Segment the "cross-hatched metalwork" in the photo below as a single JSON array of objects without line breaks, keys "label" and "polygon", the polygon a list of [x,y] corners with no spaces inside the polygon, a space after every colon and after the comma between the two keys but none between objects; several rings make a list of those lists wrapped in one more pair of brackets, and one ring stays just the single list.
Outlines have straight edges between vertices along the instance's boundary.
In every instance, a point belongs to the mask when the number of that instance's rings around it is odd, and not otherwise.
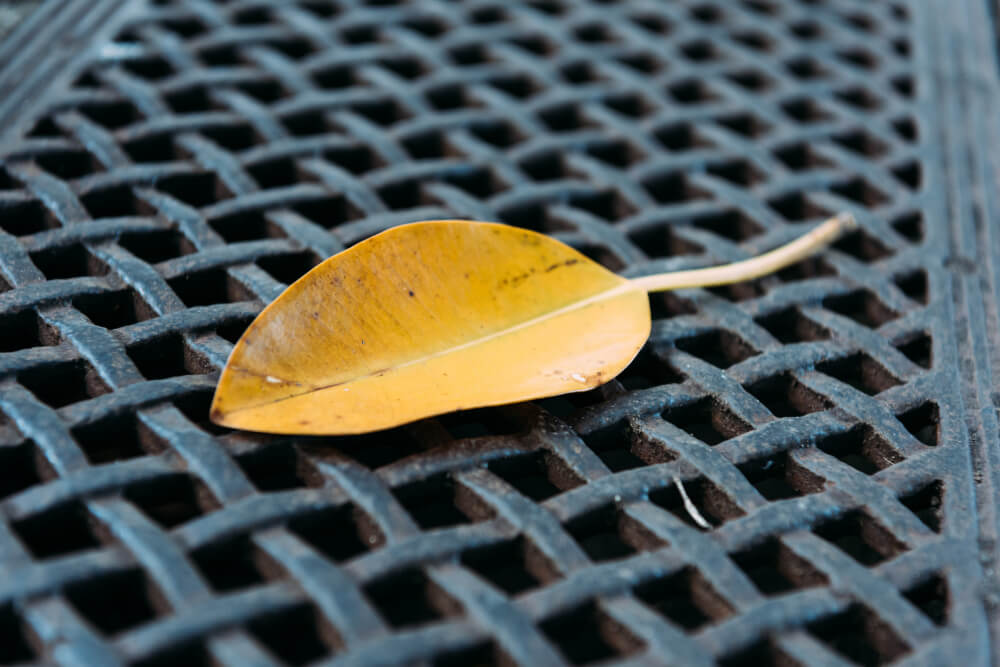
[{"label": "cross-hatched metalwork", "polygon": [[[0,159],[0,660],[121,661],[132,663],[581,664],[613,658],[634,664],[878,664],[904,658],[934,664],[957,655],[985,658],[972,477],[951,328],[946,224],[925,212],[944,186],[931,135],[937,121],[922,95],[926,4],[853,0],[417,2],[163,0],[125,3],[113,41],[90,51],[71,87],[57,91]],[[820,256],[752,284],[654,295],[651,340],[622,376],[595,391],[521,405],[456,414],[352,439],[262,436],[214,427],[206,418],[213,385],[235,340],[265,304],[321,259],[395,224],[434,217],[497,220],[550,233],[628,277],[737,260],[782,243],[838,210],[851,210],[863,227]]]}]

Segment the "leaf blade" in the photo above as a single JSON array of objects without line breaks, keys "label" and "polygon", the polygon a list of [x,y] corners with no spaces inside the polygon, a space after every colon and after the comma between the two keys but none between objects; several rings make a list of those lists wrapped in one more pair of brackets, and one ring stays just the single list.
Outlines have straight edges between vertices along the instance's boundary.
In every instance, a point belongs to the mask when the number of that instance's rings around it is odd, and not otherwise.
[{"label": "leaf blade", "polygon": [[213,400],[212,419],[223,425],[257,431],[289,433],[356,433],[375,430],[454,410],[507,403],[587,389],[615,377],[631,360],[648,337],[650,322],[646,293],[565,245],[543,235],[503,225],[457,221],[438,221],[393,228],[329,259],[294,284],[258,317],[234,348]]}]

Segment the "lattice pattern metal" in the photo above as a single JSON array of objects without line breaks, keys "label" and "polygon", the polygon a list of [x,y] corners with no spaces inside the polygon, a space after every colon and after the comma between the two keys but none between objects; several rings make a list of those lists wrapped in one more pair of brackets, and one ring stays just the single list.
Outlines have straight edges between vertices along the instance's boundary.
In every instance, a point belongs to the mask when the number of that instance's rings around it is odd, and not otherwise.
[{"label": "lattice pattern metal", "polygon": [[[948,322],[942,234],[920,211],[937,189],[920,96],[913,9],[901,2],[764,0],[671,2],[291,2],[181,0],[131,5],[129,22],[0,163],[0,660],[275,663],[582,664],[609,659],[658,664],[876,664],[906,658],[931,664],[972,649],[985,622],[977,591],[971,477],[952,372],[956,359],[939,338]],[[620,379],[587,394],[456,415],[359,438],[273,438],[215,428],[205,418],[214,382],[236,338],[265,303],[321,259],[394,224],[443,216],[498,220],[551,233],[620,273],[636,275],[736,260],[788,240],[841,208],[853,211],[864,228],[818,258],[752,284],[655,296],[652,340]],[[713,529],[700,530],[685,509],[675,479]]]}]

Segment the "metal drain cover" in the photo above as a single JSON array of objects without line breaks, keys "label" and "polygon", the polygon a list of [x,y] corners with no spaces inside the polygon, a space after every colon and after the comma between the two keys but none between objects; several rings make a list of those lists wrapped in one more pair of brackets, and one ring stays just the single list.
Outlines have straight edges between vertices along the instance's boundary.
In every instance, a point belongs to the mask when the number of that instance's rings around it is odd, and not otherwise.
[{"label": "metal drain cover", "polygon": [[[818,0],[571,1],[137,0],[46,5],[0,43],[0,472],[0,662],[180,664],[590,664],[938,664],[995,662],[997,495],[1000,247],[996,196],[997,94],[992,5],[978,0],[951,3]],[[737,260],[784,242],[839,209],[853,212],[863,228],[820,256],[752,284],[655,295],[653,335],[636,362],[617,380],[587,394],[459,414],[356,438],[275,437],[228,431],[206,421],[211,391],[233,343],[264,304],[321,259],[392,225],[433,217],[497,220],[549,233],[629,276]],[[677,484],[712,528],[696,525]]]}]

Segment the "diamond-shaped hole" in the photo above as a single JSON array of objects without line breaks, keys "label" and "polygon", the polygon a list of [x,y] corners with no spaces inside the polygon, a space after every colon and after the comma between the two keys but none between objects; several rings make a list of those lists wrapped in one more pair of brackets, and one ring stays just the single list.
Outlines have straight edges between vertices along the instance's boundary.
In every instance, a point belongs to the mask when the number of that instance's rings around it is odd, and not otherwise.
[{"label": "diamond-shaped hole", "polygon": [[754,167],[750,162],[742,160],[732,160],[712,164],[707,167],[706,171],[710,174],[727,181],[739,187],[750,187],[764,180],[765,178],[764,174]]},{"label": "diamond-shaped hole", "polygon": [[762,229],[756,222],[740,211],[733,209],[697,216],[692,222],[693,227],[707,230],[718,235],[737,242],[746,240],[761,233]]},{"label": "diamond-shaped hole", "polygon": [[14,532],[35,558],[42,559],[100,547],[105,531],[79,501],[73,501],[11,523]]},{"label": "diamond-shaped hole", "polygon": [[333,653],[333,644],[337,636],[334,631],[312,605],[302,604],[258,617],[246,625],[249,632],[284,664],[301,665],[312,663]]},{"label": "diamond-shaped hole", "polygon": [[912,512],[926,525],[933,531],[940,533],[944,519],[943,508],[944,484],[939,480],[935,480],[900,498],[900,502]]},{"label": "diamond-shaped hole", "polygon": [[778,418],[801,416],[832,408],[833,404],[825,397],[809,389],[788,373],[759,380],[746,387],[747,391],[755,397]]},{"label": "diamond-shaped hole", "polygon": [[888,442],[867,425],[857,425],[846,431],[821,437],[817,442],[817,448],[867,475],[871,475],[903,460],[902,456],[892,448]]},{"label": "diamond-shaped hole", "polygon": [[[424,449],[405,429],[398,428],[369,435],[362,435],[336,438],[334,445],[338,451],[352,458],[372,470],[402,459]],[[323,440],[319,439],[317,446],[322,447]]]},{"label": "diamond-shaped hole", "polygon": [[192,243],[178,231],[171,229],[167,230],[154,230],[123,234],[117,238],[118,245],[124,248],[137,257],[151,264],[155,264],[170,259],[193,253],[196,249]]},{"label": "diamond-shaped hole", "polygon": [[69,585],[64,591],[64,596],[80,614],[103,634],[107,636],[115,635],[129,629],[149,622],[165,611],[162,597],[140,570],[127,570],[89,577]]},{"label": "diamond-shaped hole", "polygon": [[830,331],[806,317],[798,308],[787,308],[774,313],[757,318],[755,322],[765,329],[781,342],[785,344],[823,340],[830,338]]},{"label": "diamond-shaped hole", "polygon": [[698,133],[694,125],[689,123],[675,123],[666,125],[654,130],[653,134],[657,141],[670,151],[679,152],[700,148],[709,147],[713,145]]},{"label": "diamond-shaped hole", "polygon": [[578,130],[586,127],[588,123],[581,112],[578,106],[568,104],[564,104],[545,109],[539,112],[539,118],[552,132],[568,132]]},{"label": "diamond-shaped hole", "polygon": [[765,52],[774,49],[774,42],[764,33],[753,30],[745,30],[731,34],[732,40],[756,51]]},{"label": "diamond-shaped hole", "polygon": [[947,625],[950,600],[949,591],[946,579],[940,574],[934,574],[929,578],[908,588],[902,592],[905,597],[927,617],[938,626]]},{"label": "diamond-shaped hole", "polygon": [[712,24],[722,22],[725,18],[725,13],[715,5],[705,4],[692,7],[689,13],[693,19],[701,23]]},{"label": "diamond-shaped hole", "polygon": [[87,317],[93,324],[110,330],[120,328],[154,316],[152,309],[144,302],[138,294],[131,289],[124,289],[96,294],[84,294],[72,299],[73,306]]},{"label": "diamond-shaped hole", "polygon": [[871,517],[859,510],[853,510],[838,518],[821,523],[813,529],[813,533],[834,545],[858,562],[869,567],[894,557],[907,550],[906,546]]},{"label": "diamond-shaped hole", "polygon": [[100,170],[100,167],[90,155],[84,151],[68,150],[59,150],[39,155],[34,160],[47,171],[63,179],[77,179]]},{"label": "diamond-shaped hole", "polygon": [[[705,478],[702,477],[682,483],[686,494],[701,518],[716,527],[728,520],[741,517],[745,513],[717,486]],[[675,482],[650,493],[649,497],[650,501],[668,511],[690,526],[701,527],[686,507]]]},{"label": "diamond-shaped hole", "polygon": [[927,276],[926,272],[922,270],[917,270],[896,276],[892,279],[903,293],[913,300],[925,305],[929,302],[929,296]]},{"label": "diamond-shaped hole", "polygon": [[866,263],[874,262],[892,255],[892,251],[877,239],[861,230],[857,230],[840,238],[833,247],[854,257]]},{"label": "diamond-shaped hole", "polygon": [[134,414],[126,413],[113,415],[72,429],[71,433],[91,463],[96,464],[144,456],[148,454],[157,454],[165,449],[165,443]]},{"label": "diamond-shaped hole", "polygon": [[123,497],[137,506],[149,517],[168,530],[219,508],[218,502],[204,484],[187,474],[172,474],[129,485],[122,491]]},{"label": "diamond-shaped hole", "polygon": [[191,558],[213,589],[218,592],[223,592],[252,587],[278,575],[281,571],[281,567],[245,536],[238,536],[204,546],[192,552]]},{"label": "diamond-shaped hole", "polygon": [[924,232],[922,214],[916,212],[903,215],[896,218],[891,221],[893,228],[904,237],[908,240],[914,243],[918,243],[922,241],[924,237]]},{"label": "diamond-shaped hole", "polygon": [[527,158],[520,163],[520,168],[533,179],[537,181],[544,181],[559,180],[567,177],[568,173],[561,154],[557,153],[540,153]]},{"label": "diamond-shaped hole", "polygon": [[699,440],[709,445],[715,445],[728,439],[749,431],[751,427],[725,407],[706,397],[686,405],[669,407],[661,414],[664,419]]},{"label": "diamond-shaped hole", "polygon": [[823,122],[831,120],[832,116],[825,108],[812,99],[805,98],[801,99],[797,98],[782,103],[781,108],[788,117],[797,122],[803,124],[810,124]]},{"label": "diamond-shaped hole", "polygon": [[584,441],[612,471],[618,471],[641,467],[648,463],[639,456],[640,453],[655,457],[648,462],[666,462],[676,457],[665,450],[657,451],[652,449],[647,445],[641,453],[639,447],[640,442],[635,433],[627,421],[621,421],[583,435]]},{"label": "diamond-shaped hole", "polygon": [[302,456],[295,446],[287,443],[274,443],[261,446],[249,452],[238,455],[235,459],[245,473],[259,490],[265,492],[312,486],[322,486],[323,478],[309,462],[307,458]]},{"label": "diamond-shaped hole", "polygon": [[728,285],[714,286],[705,289],[715,295],[735,303],[756,299],[764,295],[767,291],[762,280],[751,280]]},{"label": "diamond-shaped hole", "polygon": [[68,246],[54,247],[31,253],[31,260],[40,271],[50,280],[59,279],[67,279],[86,276],[102,276],[108,273],[108,267],[81,244],[77,243]]},{"label": "diamond-shaped hole", "polygon": [[865,69],[873,69],[878,67],[878,59],[873,54],[866,50],[858,48],[852,48],[839,51],[836,54],[837,58],[846,63]]},{"label": "diamond-shaped hole", "polygon": [[791,74],[800,79],[807,80],[825,77],[829,75],[829,71],[821,65],[815,60],[807,56],[803,56],[792,59],[786,63],[786,67]]},{"label": "diamond-shaped hole", "polygon": [[384,536],[374,523],[353,504],[306,513],[291,519],[288,523],[289,529],[329,558],[337,562],[348,560],[384,543]]},{"label": "diamond-shaped hole", "polygon": [[705,251],[702,247],[686,240],[675,234],[670,226],[660,225],[652,225],[630,234],[630,239],[637,246],[649,257],[653,259],[687,255],[699,254]]},{"label": "diamond-shaped hole", "polygon": [[255,263],[277,281],[285,285],[289,285],[297,280],[314,267],[319,261],[313,253],[305,251],[297,253],[274,255],[259,258]]},{"label": "diamond-shaped hole", "polygon": [[39,658],[29,638],[29,629],[16,612],[13,604],[0,606],[0,663],[7,664],[18,664],[32,662]]},{"label": "diamond-shaped hole", "polygon": [[687,632],[694,632],[707,624],[723,620],[734,612],[731,606],[694,568],[688,567],[675,573],[647,581],[634,588],[633,593],[651,609]]},{"label": "diamond-shaped hole", "polygon": [[725,369],[760,353],[737,336],[725,330],[712,330],[710,331],[679,339],[675,341],[676,348],[696,357],[719,368]]},{"label": "diamond-shaped hole", "polygon": [[168,284],[186,306],[190,307],[210,305],[221,303],[255,300],[246,287],[231,277],[225,269],[211,269],[185,274],[169,280]]},{"label": "diamond-shaped hole", "polygon": [[826,168],[833,166],[831,162],[823,157],[808,143],[795,143],[786,145],[774,150],[774,155],[790,169],[796,171]]},{"label": "diamond-shaped hole", "polygon": [[135,197],[130,186],[115,186],[93,190],[79,198],[81,202],[91,216],[95,219],[134,216],[150,214],[149,206]]},{"label": "diamond-shaped hole", "polygon": [[280,227],[274,224],[260,211],[246,211],[209,220],[210,225],[226,242],[233,243],[270,238],[279,238],[285,235]]},{"label": "diamond-shaped hole", "polygon": [[496,408],[479,408],[481,409],[467,410],[443,415],[436,418],[439,424],[456,440],[460,439],[489,436],[514,435],[521,433],[524,429],[522,425]]},{"label": "diamond-shaped hole", "polygon": [[78,108],[79,112],[86,116],[92,121],[108,129],[113,130],[126,126],[140,119],[141,115],[134,106],[125,101],[104,101],[81,104]]},{"label": "diamond-shaped hole", "polygon": [[485,199],[502,190],[504,186],[493,174],[488,168],[472,168],[464,167],[464,168],[450,172],[442,176],[443,181],[458,188],[468,194],[480,199]]},{"label": "diamond-shaped hole", "polygon": [[604,103],[608,108],[613,109],[624,116],[631,118],[641,118],[649,113],[654,108],[643,97],[630,93],[618,93],[604,97]]},{"label": "diamond-shaped hole", "polygon": [[882,303],[874,293],[865,289],[861,289],[840,295],[830,296],[822,300],[822,307],[847,317],[868,328],[875,328],[898,317],[898,314]]},{"label": "diamond-shaped hole", "polygon": [[790,222],[799,222],[824,218],[828,215],[827,211],[815,205],[803,193],[793,193],[788,195],[769,200],[768,205],[786,220]]},{"label": "diamond-shaped hole", "polygon": [[545,620],[540,625],[541,630],[557,647],[570,664],[580,665],[628,655],[641,649],[643,643],[622,626],[601,612],[593,602],[588,602]]},{"label": "diamond-shaped hole", "polygon": [[436,110],[443,111],[458,109],[465,107],[473,107],[477,106],[474,102],[466,97],[465,91],[464,87],[456,84],[447,84],[428,89],[424,94],[431,106]]},{"label": "diamond-shaped hole", "polygon": [[717,99],[716,93],[703,81],[699,79],[685,79],[669,86],[667,92],[675,101],[682,105],[690,105],[703,104]]},{"label": "diamond-shaped hole", "polygon": [[0,499],[31,487],[55,476],[45,459],[33,442],[29,440],[15,445],[6,445],[0,446],[0,470],[5,471],[0,477]]},{"label": "diamond-shaped hole", "polygon": [[897,636],[893,630],[865,606],[855,603],[842,612],[816,621],[807,626],[807,631],[832,650],[856,664],[869,665],[880,665],[890,663],[910,651],[909,647]]},{"label": "diamond-shaped hole", "polygon": [[651,314],[653,319],[667,319],[678,316],[695,314],[698,310],[694,303],[690,300],[679,297],[674,293],[670,292],[662,292],[658,293],[649,293],[649,300]]},{"label": "diamond-shaped hole", "polygon": [[785,451],[774,456],[758,458],[741,464],[737,467],[750,483],[767,499],[772,501],[797,497],[822,491],[824,487],[824,480],[801,465]]},{"label": "diamond-shaped hole", "polygon": [[846,149],[865,157],[870,158],[878,158],[885,154],[888,150],[888,146],[883,142],[870,135],[862,130],[855,130],[839,134],[833,137],[833,141]]},{"label": "diamond-shaped hole", "polygon": [[914,363],[924,368],[929,369],[932,365],[932,340],[929,335],[923,332],[919,332],[915,335],[909,335],[894,345],[898,350]]},{"label": "diamond-shaped hole", "polygon": [[40,317],[35,309],[31,308],[0,314],[0,352],[13,352],[34,347],[59,345],[62,341],[59,331]]},{"label": "diamond-shaped hole", "polygon": [[431,582],[419,569],[408,569],[381,578],[365,586],[364,590],[366,595],[386,621],[394,628],[398,628],[422,625],[442,618],[448,613],[454,611],[458,604]]},{"label": "diamond-shaped hole", "polygon": [[155,181],[155,188],[170,195],[174,198],[196,208],[201,208],[232,196],[232,194],[213,173],[184,173],[165,176]]},{"label": "diamond-shaped hole", "polygon": [[768,596],[781,594],[796,590],[824,585],[828,582],[827,578],[803,558],[799,556],[777,539],[772,537],[759,544],[731,555],[732,560],[751,580],[761,593]]},{"label": "diamond-shaped hole", "polygon": [[912,162],[906,162],[895,166],[891,169],[892,175],[896,177],[896,180],[912,190],[917,190],[920,186],[922,179],[922,174],[919,162],[914,161]]},{"label": "diamond-shaped hole", "polygon": [[785,268],[780,270],[775,274],[778,279],[786,283],[807,280],[825,276],[833,276],[837,274],[836,270],[820,257],[811,257],[799,261]]},{"label": "diamond-shaped hole", "polygon": [[855,178],[844,182],[836,184],[830,187],[831,192],[871,209],[876,208],[883,205],[889,201],[887,196],[881,191],[862,178]]},{"label": "diamond-shaped hole", "polygon": [[852,106],[865,111],[876,111],[884,105],[884,100],[865,88],[859,87],[853,87],[838,91],[835,95],[838,99]]},{"label": "diamond-shaped hole", "polygon": [[566,524],[567,531],[574,538],[590,559],[596,562],[626,558],[641,549],[653,548],[663,543],[649,535],[613,505],[609,504],[574,518]]},{"label": "diamond-shaped hole", "polygon": [[127,350],[128,355],[145,378],[151,380],[195,374],[204,374],[214,371],[215,367],[205,358],[185,344],[181,335],[176,333],[129,346]]},{"label": "diamond-shaped hole", "polygon": [[656,201],[662,204],[674,204],[708,198],[708,194],[690,184],[686,175],[680,171],[650,176],[642,181],[642,185]]},{"label": "diamond-shaped hole", "polygon": [[464,551],[461,556],[462,564],[510,595],[515,595],[537,587],[545,577],[538,576],[531,571],[532,565],[526,554],[523,538],[519,538]]},{"label": "diamond-shaped hole", "polygon": [[[753,114],[745,113],[739,113],[725,116],[714,119],[717,124],[747,138],[756,138],[765,134],[771,129],[770,125]],[[746,169],[741,172],[737,166],[737,170],[728,172],[729,180],[741,185],[747,186],[759,181],[763,180],[764,176],[746,164]],[[737,182],[742,179],[743,183]]]},{"label": "diamond-shaped hole", "polygon": [[106,393],[110,391],[91,366],[82,360],[68,362],[35,366],[17,374],[18,383],[26,388],[45,404],[56,409]]},{"label": "diamond-shaped hole", "polygon": [[721,52],[709,41],[702,39],[697,40],[681,45],[680,50],[683,57],[690,61],[699,63],[717,60],[722,56]]},{"label": "diamond-shaped hole", "polygon": [[795,665],[796,661],[778,647],[772,639],[763,639],[733,653],[723,656],[718,662],[719,667],[746,667],[754,665],[780,666]]},{"label": "diamond-shaped hole", "polygon": [[0,228],[14,236],[28,236],[52,228],[58,227],[59,223],[52,215],[40,202],[35,200],[11,199],[0,198]]},{"label": "diamond-shaped hole", "polygon": [[741,87],[751,92],[758,93],[763,92],[774,85],[773,80],[765,74],[756,70],[750,69],[746,69],[726,74],[726,78]]},{"label": "diamond-shaped hole", "polygon": [[629,365],[616,379],[628,390],[637,390],[683,382],[685,378],[678,372],[665,360],[648,348],[644,348]]},{"label": "diamond-shaped hole", "polygon": [[672,24],[663,17],[653,13],[646,13],[630,16],[632,22],[644,29],[652,33],[660,35],[667,35],[672,29]]},{"label": "diamond-shaped hole", "polygon": [[635,150],[625,141],[613,139],[602,139],[588,144],[585,149],[587,154],[608,165],[619,168],[625,168],[636,162],[640,157],[639,153]]},{"label": "diamond-shaped hole", "polygon": [[938,405],[931,401],[927,401],[896,416],[902,425],[918,440],[928,446],[936,446],[939,442],[940,418]]},{"label": "diamond-shaped hole", "polygon": [[862,351],[848,356],[823,362],[816,365],[816,370],[839,380],[869,395],[874,395],[900,384],[899,380],[893,376],[880,364]]},{"label": "diamond-shaped hole", "polygon": [[473,503],[463,502],[451,478],[443,473],[424,480],[411,483],[393,490],[395,496],[419,525],[425,529],[448,527],[472,522],[481,518],[477,506]]},{"label": "diamond-shaped hole", "polygon": [[919,135],[918,126],[914,118],[906,117],[894,119],[891,124],[893,129],[899,137],[911,143],[916,141]]},{"label": "diamond-shaped hole", "polygon": [[496,459],[488,464],[489,470],[512,486],[520,493],[538,502],[544,500],[579,485],[583,482],[553,455],[542,452],[528,455]]},{"label": "diamond-shaped hole", "polygon": [[604,23],[588,23],[574,29],[575,36],[581,41],[589,43],[603,43],[616,41],[616,38],[609,28]]}]

